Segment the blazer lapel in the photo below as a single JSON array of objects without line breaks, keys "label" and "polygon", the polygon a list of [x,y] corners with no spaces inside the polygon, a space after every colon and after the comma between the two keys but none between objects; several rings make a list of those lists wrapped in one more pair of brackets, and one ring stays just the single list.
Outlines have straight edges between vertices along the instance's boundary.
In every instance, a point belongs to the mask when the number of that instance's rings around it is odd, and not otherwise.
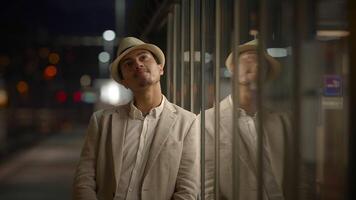
[{"label": "blazer lapel", "polygon": [[163,145],[166,141],[171,131],[170,130],[176,119],[176,117],[175,110],[171,104],[171,103],[166,100],[164,108],[161,114],[160,119],[157,126],[155,135],[154,136],[149,154],[149,155],[145,169],[144,176],[145,177],[150,169],[157,158],[161,150]]},{"label": "blazer lapel", "polygon": [[123,154],[123,149],[125,137],[127,121],[128,120],[127,116],[123,116],[127,113],[123,109],[118,112],[119,113],[114,113],[112,116],[111,127],[112,147],[113,162],[116,182],[118,185],[119,178],[120,178],[122,162]]},{"label": "blazer lapel", "polygon": [[[254,158],[257,156],[253,154],[256,152],[252,150],[251,145],[253,145],[248,143],[245,141],[250,141],[249,140],[245,138],[244,134],[241,134],[239,129],[239,151],[238,156],[239,154],[240,162],[245,165],[246,165],[247,168],[251,170],[256,174],[256,167],[255,163],[253,159]],[[229,98],[231,98],[232,97],[228,96],[220,103],[220,110],[223,111],[220,116],[221,116],[220,124],[221,124],[220,130],[224,130],[224,127],[230,127],[226,130],[230,130],[232,134],[233,132],[233,127],[232,125],[234,120],[233,117],[232,103],[231,103]],[[237,123],[239,122],[235,122],[233,123]],[[232,142],[232,138],[231,136],[231,140]]]}]

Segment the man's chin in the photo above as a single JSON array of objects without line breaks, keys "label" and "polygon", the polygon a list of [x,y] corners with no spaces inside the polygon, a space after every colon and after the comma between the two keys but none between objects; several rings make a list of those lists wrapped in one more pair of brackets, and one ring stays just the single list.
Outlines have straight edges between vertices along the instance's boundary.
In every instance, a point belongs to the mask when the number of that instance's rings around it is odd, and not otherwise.
[{"label": "man's chin", "polygon": [[242,81],[244,82],[239,82],[239,85],[242,86],[243,86],[247,87],[252,90],[256,90],[257,88],[257,83],[253,81]]}]

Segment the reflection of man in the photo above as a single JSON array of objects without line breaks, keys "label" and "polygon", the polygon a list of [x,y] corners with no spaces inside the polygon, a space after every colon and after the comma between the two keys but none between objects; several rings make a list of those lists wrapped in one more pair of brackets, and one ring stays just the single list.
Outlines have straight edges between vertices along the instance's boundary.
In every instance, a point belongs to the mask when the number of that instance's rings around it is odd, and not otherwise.
[{"label": "reflection of man", "polygon": [[131,89],[134,97],[131,103],[111,109],[95,112],[91,119],[74,182],[74,199],[81,199],[86,200],[90,199],[145,200],[196,199],[199,193],[199,169],[200,157],[198,128],[195,115],[169,102],[161,93],[160,78],[162,74],[165,60],[163,52],[156,46],[131,37],[122,39],[119,45],[118,56],[112,64],[111,73],[114,80]]},{"label": "reflection of man", "polygon": [[[256,105],[256,85],[258,70],[262,70],[263,80],[270,80],[276,77],[280,70],[280,65],[278,61],[266,54],[264,56],[268,64],[267,68],[261,69],[257,61],[257,39],[236,47],[239,54],[238,60],[239,64],[238,69],[239,77],[239,115],[238,119],[240,140],[238,153],[239,159],[240,176],[238,193],[241,200],[257,199],[257,124],[256,122],[258,113]],[[283,194],[284,146],[284,142],[288,125],[288,120],[281,114],[274,113],[266,109],[263,114],[264,146],[263,144],[264,155],[263,159],[264,163],[263,170],[265,180],[263,185],[264,199],[284,199]],[[232,126],[233,120],[233,115],[232,111],[233,103],[230,95],[220,102],[220,159],[220,177],[219,182],[220,199],[225,199],[232,200],[232,177],[233,173],[232,164],[232,138],[233,130]],[[206,195],[207,199],[214,199],[214,120],[214,108],[206,111],[206,190]],[[232,52],[226,60],[226,65],[233,74],[234,65]]]}]

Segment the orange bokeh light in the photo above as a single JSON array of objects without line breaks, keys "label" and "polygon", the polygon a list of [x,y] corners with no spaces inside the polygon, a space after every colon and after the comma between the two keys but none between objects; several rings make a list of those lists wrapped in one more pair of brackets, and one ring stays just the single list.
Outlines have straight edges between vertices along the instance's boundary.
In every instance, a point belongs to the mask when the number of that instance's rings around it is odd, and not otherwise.
[{"label": "orange bokeh light", "polygon": [[49,80],[50,79],[51,79],[56,76],[57,72],[57,68],[55,66],[51,65],[49,66],[47,66],[44,71],[44,75],[45,79]]},{"label": "orange bokeh light", "polygon": [[59,54],[55,53],[50,53],[48,59],[49,59],[49,63],[52,64],[58,64],[60,60],[60,58]]},{"label": "orange bokeh light", "polygon": [[21,94],[27,93],[29,88],[27,83],[24,81],[19,81],[16,86],[18,92]]}]

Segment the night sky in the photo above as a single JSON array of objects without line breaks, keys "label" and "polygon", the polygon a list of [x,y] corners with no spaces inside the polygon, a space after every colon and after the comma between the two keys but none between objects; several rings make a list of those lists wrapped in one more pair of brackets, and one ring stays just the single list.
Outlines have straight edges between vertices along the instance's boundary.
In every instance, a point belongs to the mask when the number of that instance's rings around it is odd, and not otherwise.
[{"label": "night sky", "polygon": [[62,0],[58,1],[52,0],[36,0],[32,1],[24,0],[15,0],[9,1],[2,1],[0,16],[1,22],[1,35],[12,34],[16,34],[20,35],[25,33],[32,34],[44,33],[52,36],[65,35],[89,36],[101,35],[102,31],[108,29],[114,29],[115,21],[114,0]]}]

